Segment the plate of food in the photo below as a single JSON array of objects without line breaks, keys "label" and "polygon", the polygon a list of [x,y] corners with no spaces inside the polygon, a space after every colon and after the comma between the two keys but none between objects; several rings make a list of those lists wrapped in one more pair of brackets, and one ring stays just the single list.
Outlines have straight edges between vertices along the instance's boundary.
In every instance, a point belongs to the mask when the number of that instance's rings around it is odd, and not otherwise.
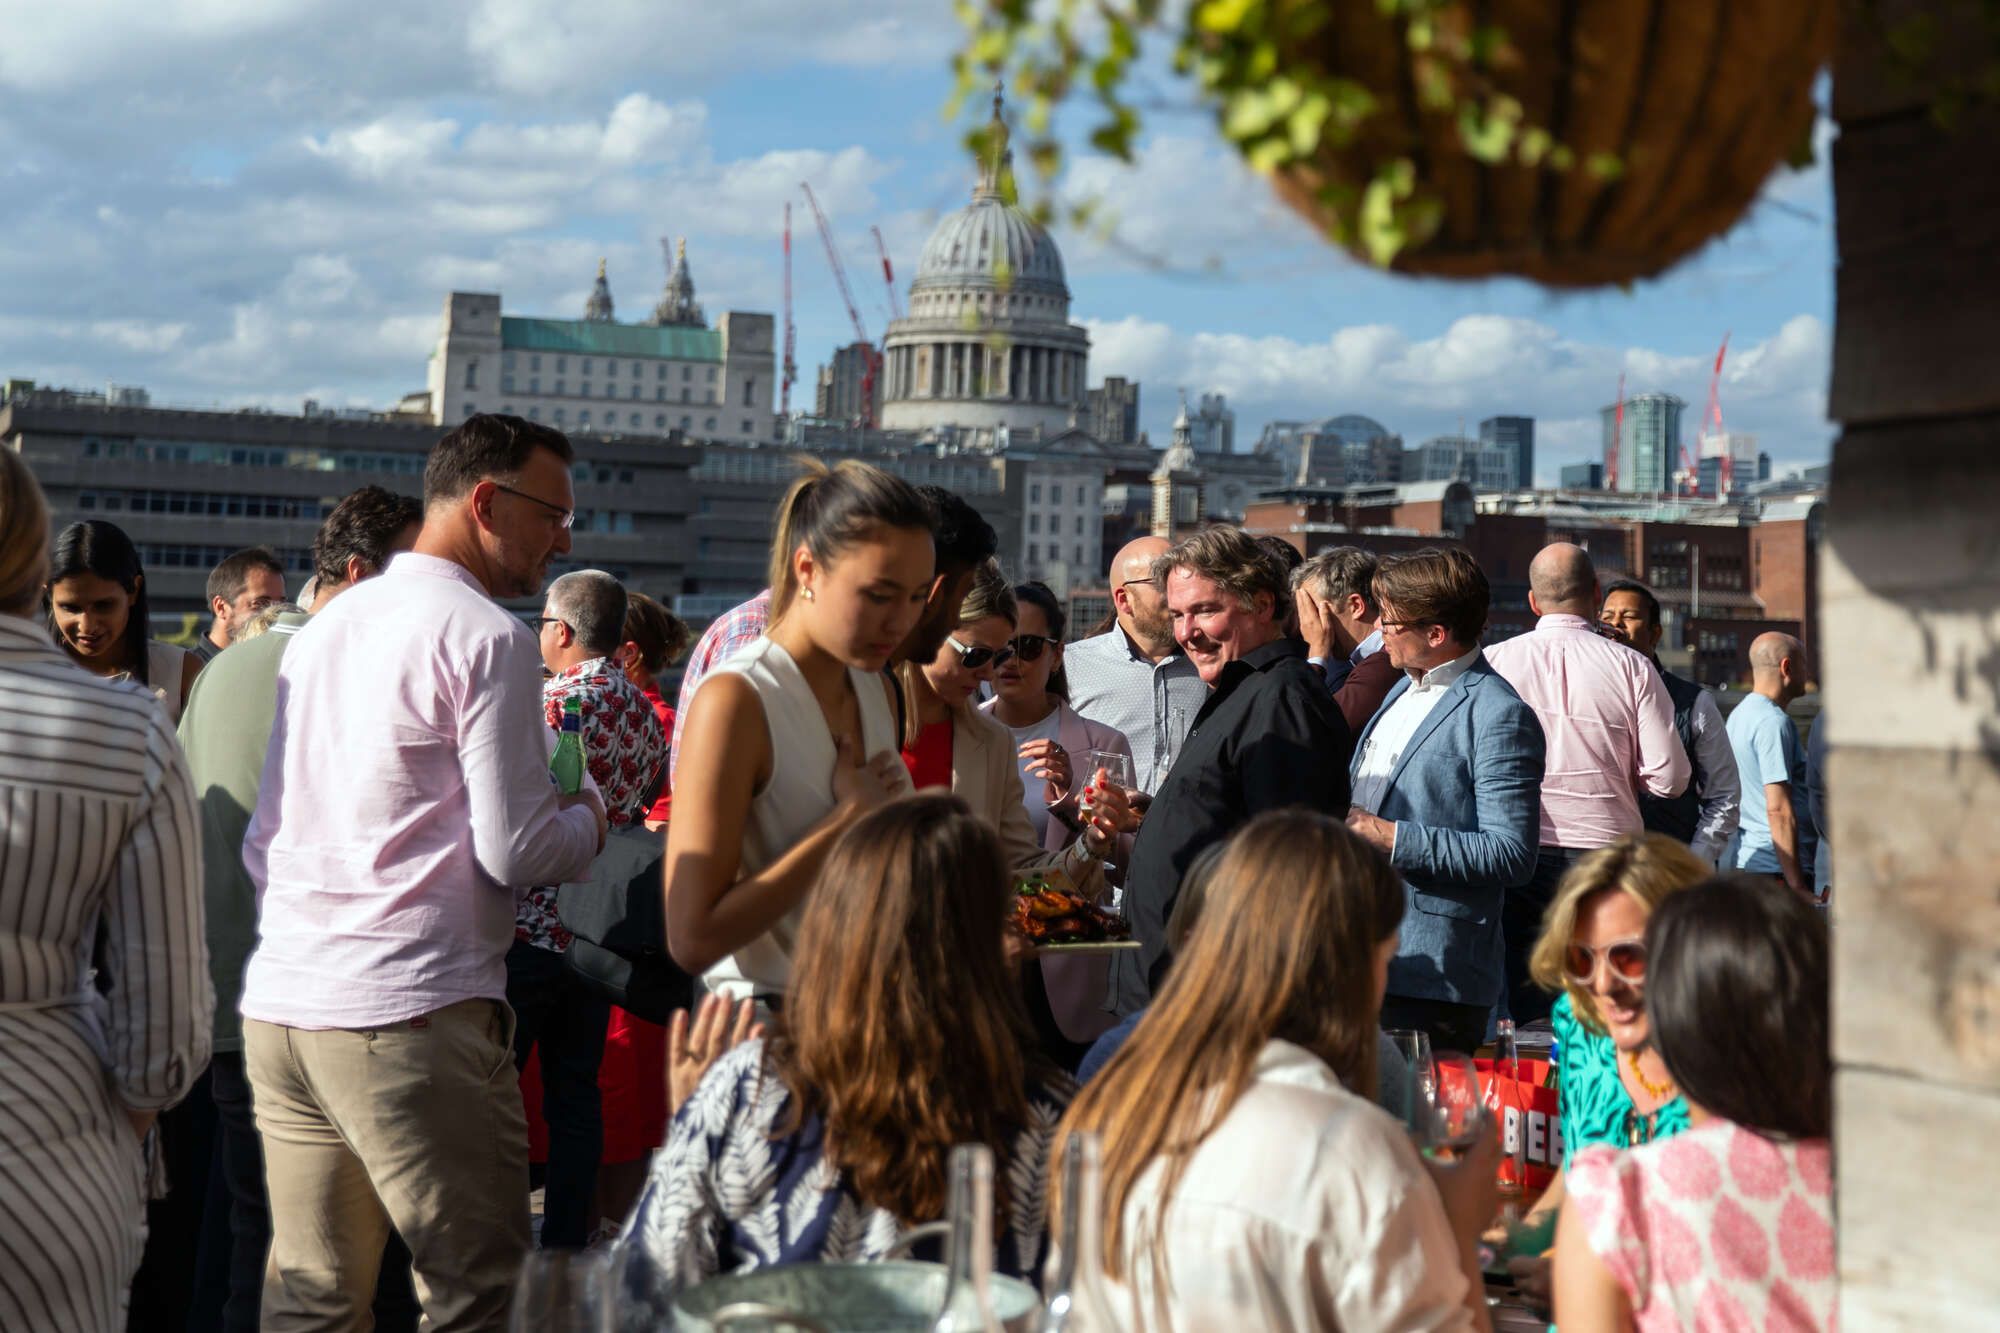
[{"label": "plate of food", "polygon": [[1129,938],[1129,923],[1121,916],[1088,902],[1063,871],[1052,869],[1030,873],[1017,880],[1011,921],[1040,953],[1093,953],[1139,948],[1139,943]]}]

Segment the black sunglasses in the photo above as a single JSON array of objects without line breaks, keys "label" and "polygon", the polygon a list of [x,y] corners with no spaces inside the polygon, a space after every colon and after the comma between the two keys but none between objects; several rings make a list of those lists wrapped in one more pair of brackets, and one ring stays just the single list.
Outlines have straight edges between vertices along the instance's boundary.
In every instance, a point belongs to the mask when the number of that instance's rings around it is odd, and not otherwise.
[{"label": "black sunglasses", "polygon": [[1031,663],[1038,660],[1048,646],[1057,642],[1053,637],[1030,634],[1018,634],[1010,642],[1012,648],[1022,661]]},{"label": "black sunglasses", "polygon": [[996,649],[983,646],[969,646],[961,643],[954,637],[947,636],[946,644],[959,654],[961,666],[967,670],[978,670],[990,664],[1000,666],[1015,655],[1016,649],[1012,644]]}]

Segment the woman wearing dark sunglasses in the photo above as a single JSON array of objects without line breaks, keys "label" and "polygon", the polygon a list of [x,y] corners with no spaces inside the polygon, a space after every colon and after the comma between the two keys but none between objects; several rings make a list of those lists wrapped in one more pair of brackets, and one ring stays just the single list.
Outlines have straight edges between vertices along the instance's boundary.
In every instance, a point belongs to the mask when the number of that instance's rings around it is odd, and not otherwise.
[{"label": "woman wearing dark sunglasses", "polygon": [[[1661,902],[1712,875],[1712,868],[1677,839],[1654,833],[1627,836],[1578,860],[1560,882],[1530,960],[1530,973],[1543,988],[1562,991],[1551,1016],[1558,1046],[1559,1106],[1566,1166],[1586,1146],[1625,1148],[1681,1133],[1689,1127],[1689,1109],[1653,1044],[1645,1004],[1647,922]],[[1516,1278],[1529,1293],[1547,1300],[1549,1270],[1547,1260],[1516,1261]],[[1523,1221],[1528,1230],[1552,1219],[1566,1197],[1560,1176]]]}]

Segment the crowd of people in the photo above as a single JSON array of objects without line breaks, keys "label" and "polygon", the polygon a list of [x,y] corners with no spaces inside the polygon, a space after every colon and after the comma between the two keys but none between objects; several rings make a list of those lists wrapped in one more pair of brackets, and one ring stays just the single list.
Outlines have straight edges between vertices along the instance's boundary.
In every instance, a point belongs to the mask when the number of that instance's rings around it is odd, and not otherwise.
[{"label": "crowd of people", "polygon": [[[1120,1328],[1485,1329],[1489,1248],[1506,1240],[1515,1286],[1571,1328],[1831,1327],[1833,1300],[1823,727],[1806,747],[1787,710],[1809,679],[1803,646],[1773,633],[1752,645],[1753,689],[1724,720],[1712,695],[1662,669],[1660,603],[1640,582],[1602,583],[1586,550],[1548,545],[1529,569],[1534,630],[1485,648],[1489,583],[1463,550],[1299,552],[1227,525],[1132,541],[1111,560],[1109,623],[1073,641],[1057,594],[1005,576],[994,530],[965,500],[856,461],[803,465],[777,513],[767,590],[706,628],[670,705],[659,683],[690,637],[670,611],[597,569],[547,574],[570,551],[572,449],[559,431],[509,416],[476,415],[438,441],[418,501],[366,485],[326,515],[297,605],[270,551],[233,555],[208,582],[213,625],[193,653],[149,640],[145,577],[132,541],[102,520],[57,532],[20,456],[0,454],[0,1177],[32,1187],[0,1191],[0,1328],[502,1329],[528,1252],[615,1245],[635,1308],[723,1274],[783,1263],[884,1259],[945,1213],[952,1149],[979,1143],[999,1162],[994,1269],[1039,1282],[1066,1206],[1053,1166],[1079,1134],[1102,1156],[1101,1273]],[[1504,1023],[1550,1030],[1566,1153],[1556,1184],[1498,1233],[1497,1131],[1448,1161],[1404,1129],[1419,1082],[1389,1030],[1470,1056]],[[1126,923],[1135,948],[1045,954],[1012,925],[1018,883],[1053,880]],[[552,779],[551,756],[574,735],[584,761],[573,791]],[[500,603],[542,599],[529,625]]]}]

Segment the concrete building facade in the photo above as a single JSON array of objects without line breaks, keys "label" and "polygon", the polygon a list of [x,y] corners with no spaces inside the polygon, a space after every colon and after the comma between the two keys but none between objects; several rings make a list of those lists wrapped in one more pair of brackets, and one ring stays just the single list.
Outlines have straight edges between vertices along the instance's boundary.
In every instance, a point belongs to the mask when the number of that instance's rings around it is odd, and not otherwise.
[{"label": "concrete building facade", "polygon": [[1525,488],[1535,486],[1535,418],[1522,416],[1497,416],[1481,420],[1479,427],[1479,438],[1484,445],[1513,451],[1515,460],[1514,474],[1517,486]]},{"label": "concrete building facade", "polygon": [[[48,497],[55,529],[83,519],[107,519],[124,529],[140,550],[157,632],[174,633],[206,618],[205,580],[215,563],[246,545],[269,545],[287,565],[287,590],[296,593],[310,573],[310,545],[321,520],[343,496],[369,482],[420,499],[425,460],[441,429],[431,424],[247,411],[225,413],[80,404],[60,390],[13,393],[0,408],[0,446],[17,449],[34,470]],[[693,503],[688,482],[699,453],[671,439],[575,436],[573,550],[550,574],[578,568],[604,568],[632,588],[669,601],[679,592],[688,561],[686,526]]]},{"label": "concrete building facade", "polygon": [[429,405],[434,423],[453,426],[479,410],[522,415],[572,434],[681,434],[690,439],[744,442],[775,440],[774,320],[770,314],[732,311],[721,316],[713,329],[700,324],[683,248],[660,304],[646,323],[616,322],[603,266],[581,320],[506,315],[500,293],[452,292],[445,299],[441,332],[428,366]]}]

